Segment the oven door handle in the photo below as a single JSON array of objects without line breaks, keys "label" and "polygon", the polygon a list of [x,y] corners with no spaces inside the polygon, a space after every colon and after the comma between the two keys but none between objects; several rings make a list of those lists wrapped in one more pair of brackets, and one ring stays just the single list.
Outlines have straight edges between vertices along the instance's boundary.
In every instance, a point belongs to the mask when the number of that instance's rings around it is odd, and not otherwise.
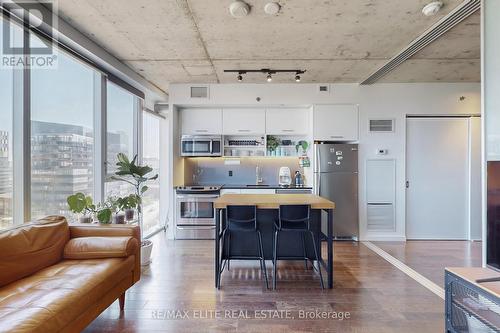
[{"label": "oven door handle", "polygon": [[215,229],[215,226],[190,226],[192,227],[177,226],[176,228],[180,230],[210,230]]},{"label": "oven door handle", "polygon": [[207,198],[205,199],[215,198],[219,198],[219,195],[177,195],[177,198],[180,199],[191,198],[202,199]]}]

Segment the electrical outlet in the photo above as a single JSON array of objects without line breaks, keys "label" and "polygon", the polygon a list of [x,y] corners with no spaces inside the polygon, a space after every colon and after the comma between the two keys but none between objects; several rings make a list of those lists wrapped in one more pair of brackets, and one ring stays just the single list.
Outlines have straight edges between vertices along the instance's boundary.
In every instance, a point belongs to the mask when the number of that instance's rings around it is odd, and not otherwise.
[{"label": "electrical outlet", "polygon": [[231,177],[233,176],[233,171],[231,170],[228,171],[228,176]]}]

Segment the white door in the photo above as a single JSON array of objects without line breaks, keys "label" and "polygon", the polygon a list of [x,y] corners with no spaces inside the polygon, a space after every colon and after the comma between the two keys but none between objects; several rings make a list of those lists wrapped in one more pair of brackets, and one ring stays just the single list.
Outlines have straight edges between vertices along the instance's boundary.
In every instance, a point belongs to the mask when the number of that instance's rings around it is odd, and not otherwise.
[{"label": "white door", "polygon": [[469,177],[469,122],[467,118],[408,118],[407,123],[407,155],[406,162],[408,186],[406,195],[407,201],[406,231],[407,239],[468,239],[469,195]]}]

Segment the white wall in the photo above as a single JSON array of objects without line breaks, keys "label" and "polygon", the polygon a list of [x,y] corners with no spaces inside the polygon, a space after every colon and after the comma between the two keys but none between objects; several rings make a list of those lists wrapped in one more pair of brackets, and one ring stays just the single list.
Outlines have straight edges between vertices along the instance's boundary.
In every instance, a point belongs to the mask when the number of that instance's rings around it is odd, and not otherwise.
[{"label": "white wall", "polygon": [[[359,104],[360,116],[359,159],[360,240],[370,239],[405,240],[405,156],[406,136],[405,117],[409,115],[480,114],[480,84],[469,83],[457,84],[433,83],[431,84],[378,84],[371,86],[360,86],[356,84],[330,84],[330,93],[319,93],[317,84],[209,84],[209,99],[191,99],[189,95],[191,85],[170,85],[170,111],[174,112],[177,106],[229,106],[299,106],[308,106],[316,104],[343,103]],[[366,160],[380,158],[375,152],[377,148],[388,149],[388,155],[382,157],[396,159],[396,231],[391,233],[367,233],[366,228],[365,170]],[[395,132],[390,134],[368,134],[368,119],[373,118],[388,117],[396,120]],[[172,136],[172,145],[176,144],[177,138]],[[465,100],[459,100],[463,96]],[[260,96],[260,102],[256,100]]]}]

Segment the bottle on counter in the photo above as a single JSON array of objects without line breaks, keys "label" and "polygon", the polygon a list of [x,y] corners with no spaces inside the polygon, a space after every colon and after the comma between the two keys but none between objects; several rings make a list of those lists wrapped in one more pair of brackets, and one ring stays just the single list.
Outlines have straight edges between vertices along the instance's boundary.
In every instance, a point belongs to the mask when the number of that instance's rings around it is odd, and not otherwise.
[{"label": "bottle on counter", "polygon": [[295,173],[295,186],[298,187],[303,187],[303,177],[301,173],[297,170]]}]

